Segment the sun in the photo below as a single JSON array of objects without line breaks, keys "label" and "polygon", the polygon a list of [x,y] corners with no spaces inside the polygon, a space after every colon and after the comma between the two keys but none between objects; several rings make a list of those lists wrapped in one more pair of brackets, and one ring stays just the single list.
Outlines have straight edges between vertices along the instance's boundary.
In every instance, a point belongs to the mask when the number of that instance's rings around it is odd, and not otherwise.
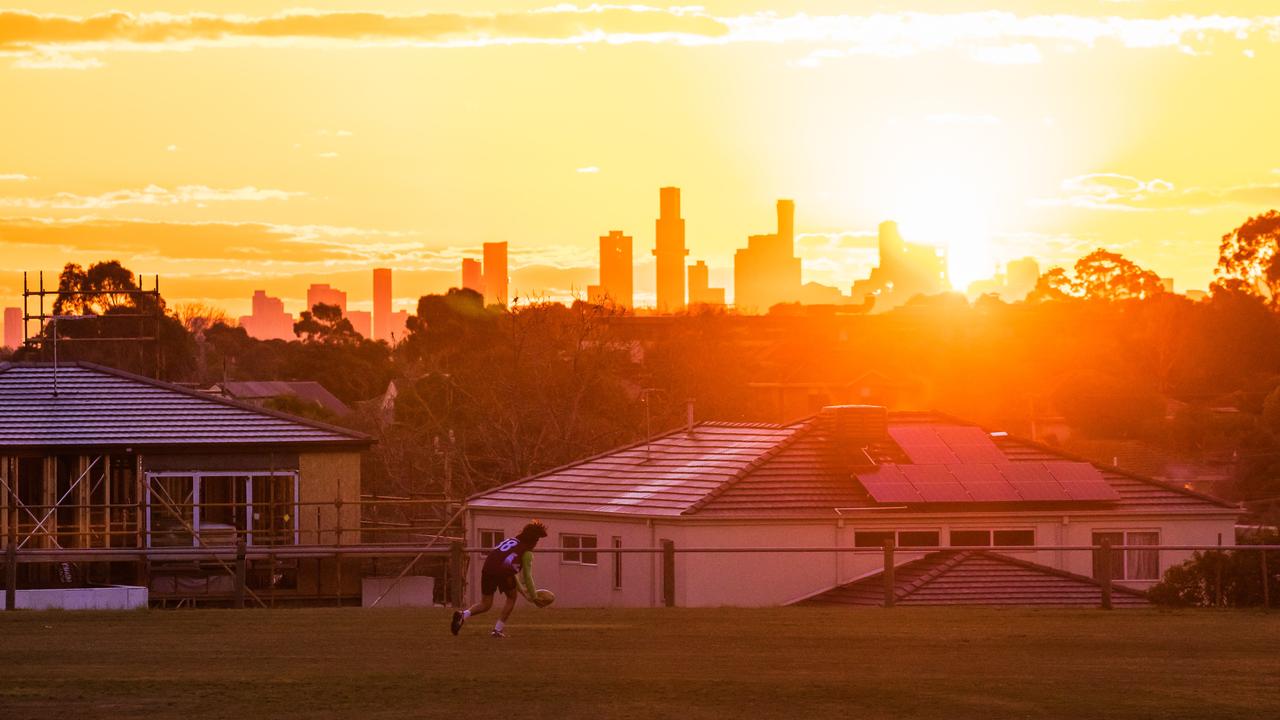
[{"label": "sun", "polygon": [[996,261],[992,251],[988,208],[979,183],[973,178],[933,175],[921,180],[898,210],[897,219],[904,239],[909,242],[933,245],[946,251],[949,277],[952,287],[963,293],[972,282],[992,277],[996,270]]}]

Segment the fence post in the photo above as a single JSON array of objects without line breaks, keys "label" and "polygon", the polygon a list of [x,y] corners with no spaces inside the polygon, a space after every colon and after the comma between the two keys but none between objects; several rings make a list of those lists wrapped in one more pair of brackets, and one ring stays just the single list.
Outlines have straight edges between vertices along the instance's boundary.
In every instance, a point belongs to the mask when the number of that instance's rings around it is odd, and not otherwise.
[{"label": "fence post", "polygon": [[242,537],[237,540],[236,548],[234,609],[243,609],[245,605],[246,578],[247,574],[246,561],[246,540]]},{"label": "fence post", "polygon": [[882,575],[883,579],[884,599],[883,604],[885,608],[893,608],[895,601],[895,569],[894,560],[895,542],[893,538],[884,540],[883,551],[883,570]]},{"label": "fence post", "polygon": [[452,605],[456,608],[461,608],[463,603],[464,547],[462,541],[452,541],[450,547],[450,561],[449,568],[450,594]]},{"label": "fence post", "polygon": [[663,599],[665,607],[675,607],[676,603],[675,594],[675,548],[673,540],[665,539],[661,541],[663,556]]},{"label": "fence post", "polygon": [[1112,562],[1111,543],[1109,539],[1103,538],[1100,544],[1102,556],[1102,561],[1100,565],[1101,609],[1112,610]]},{"label": "fence post", "polygon": [[7,611],[12,611],[16,610],[17,553],[17,544],[14,540],[11,532],[6,549],[5,594]]},{"label": "fence post", "polygon": [[1270,576],[1268,568],[1267,554],[1267,550],[1260,550],[1261,560],[1262,585],[1263,607],[1264,611],[1270,609]]}]

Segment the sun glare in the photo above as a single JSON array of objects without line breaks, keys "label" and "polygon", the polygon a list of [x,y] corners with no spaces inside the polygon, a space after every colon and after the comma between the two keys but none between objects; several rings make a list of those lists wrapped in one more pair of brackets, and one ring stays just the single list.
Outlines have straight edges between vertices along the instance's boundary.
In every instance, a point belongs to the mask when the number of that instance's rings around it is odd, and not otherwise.
[{"label": "sun glare", "polygon": [[947,255],[948,273],[953,288],[962,292],[974,281],[992,276],[996,262],[992,252],[986,202],[976,182],[971,178],[933,176],[913,189],[910,198],[902,204],[897,217],[904,239],[909,242],[932,245],[943,249]]}]

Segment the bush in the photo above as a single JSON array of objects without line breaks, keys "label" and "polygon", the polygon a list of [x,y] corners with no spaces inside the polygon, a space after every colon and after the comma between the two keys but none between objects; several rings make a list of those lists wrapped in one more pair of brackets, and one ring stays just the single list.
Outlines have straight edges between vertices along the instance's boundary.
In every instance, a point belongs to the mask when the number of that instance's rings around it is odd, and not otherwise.
[{"label": "bush", "polygon": [[[1189,607],[1260,607],[1264,599],[1259,551],[1241,550],[1237,551],[1196,551],[1190,560],[1168,569],[1162,580],[1149,591],[1149,600],[1162,605]],[[1280,601],[1280,551],[1266,551],[1269,586],[1273,605]],[[1244,540],[1241,544],[1276,544],[1279,538],[1275,532]]]}]

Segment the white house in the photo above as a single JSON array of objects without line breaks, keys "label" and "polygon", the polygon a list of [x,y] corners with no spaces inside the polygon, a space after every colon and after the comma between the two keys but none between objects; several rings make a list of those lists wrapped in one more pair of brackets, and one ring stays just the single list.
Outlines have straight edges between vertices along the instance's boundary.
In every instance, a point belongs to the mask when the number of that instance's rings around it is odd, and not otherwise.
[{"label": "white house", "polygon": [[[884,539],[894,538],[904,600],[926,581],[954,572],[954,591],[941,594],[942,580],[931,588],[938,602],[1070,604],[1098,598],[1093,553],[1040,549],[1036,546],[1093,545],[1106,538],[1116,545],[1231,544],[1239,507],[1180,487],[1064,455],[1047,447],[932,413],[888,413],[876,406],[838,406],[791,425],[702,422],[479,494],[469,499],[466,511],[467,545],[488,548],[535,517],[547,523],[551,534],[543,544],[575,551],[538,554],[534,572],[539,585],[556,590],[559,605],[583,607],[645,607],[663,604],[663,568],[661,555],[599,553],[592,549],[656,547],[670,539],[679,548],[738,547],[867,547],[868,553],[681,553],[675,563],[675,601],[680,606],[769,606],[819,599],[850,598],[882,569]],[[1189,550],[1115,551],[1113,572],[1120,596],[1136,599],[1170,567],[1188,558]],[[472,562],[467,594],[476,595],[480,563]],[[912,547],[949,547],[957,550],[928,556]],[[997,554],[980,550],[992,545],[1026,547]]]}]

